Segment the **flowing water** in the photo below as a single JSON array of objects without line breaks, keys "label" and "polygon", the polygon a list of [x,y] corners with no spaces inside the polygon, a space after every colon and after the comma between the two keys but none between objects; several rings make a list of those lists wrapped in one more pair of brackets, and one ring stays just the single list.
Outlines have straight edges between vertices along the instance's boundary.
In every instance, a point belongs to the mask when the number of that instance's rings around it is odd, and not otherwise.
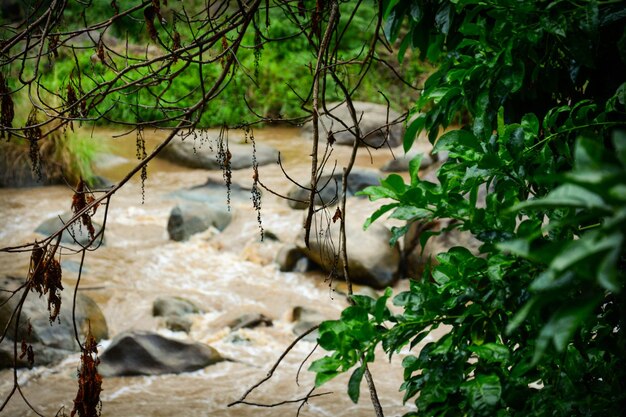
[{"label": "flowing water", "polygon": [[[296,416],[298,403],[269,408],[241,405],[226,407],[267,373],[270,367],[294,338],[291,311],[296,305],[313,308],[329,319],[336,318],[347,303],[322,273],[281,273],[271,261],[279,245],[275,242],[260,243],[257,218],[251,202],[233,202],[234,222],[221,235],[199,234],[184,242],[169,241],[166,229],[168,215],[177,202],[171,193],[176,190],[201,184],[209,177],[220,179],[223,173],[181,168],[160,159],[150,163],[143,205],[141,183],[136,177],[112,198],[106,232],[106,246],[87,254],[81,288],[99,304],[107,320],[111,337],[125,330],[151,330],[175,337],[188,338],[209,344],[232,361],[221,362],[198,371],[184,374],[143,377],[106,378],[103,383],[102,416]],[[72,191],[66,185],[35,188],[0,190],[0,246],[18,245],[42,237],[32,232],[44,219],[70,210]],[[57,366],[19,371],[22,391],[34,407],[46,416],[52,416],[63,406],[68,414],[77,390],[76,375],[79,359],[76,353]],[[305,182],[310,171],[310,144],[293,128],[266,128],[254,133],[258,141],[280,149],[283,163],[282,169],[276,164],[260,167],[260,179],[270,188],[283,193],[291,187],[282,170],[298,181]],[[248,401],[267,404],[304,397],[313,384],[313,375],[306,370],[310,362],[323,354],[318,348],[298,375],[298,368],[315,346],[315,342],[301,341],[287,356],[272,378],[249,396]],[[346,397],[348,374],[324,385],[317,392],[333,392],[310,400],[301,410],[301,416],[374,416],[366,385],[363,381],[361,400],[356,406]],[[152,300],[161,295],[183,296],[207,311],[196,317],[189,335],[167,331],[161,321],[151,315]],[[388,361],[381,350],[372,371],[386,416],[402,415],[405,411],[398,388],[402,379],[401,354]],[[284,242],[293,241],[301,229],[303,212],[290,209],[284,201],[265,191],[262,202],[262,226]],[[123,137],[106,140],[118,157],[100,172],[115,182],[134,164],[134,138]],[[227,323],[246,313],[261,313],[273,319],[273,326],[239,330],[239,343],[230,334]],[[28,254],[0,254],[0,275],[25,275],[28,264]],[[361,149],[358,166],[378,167],[391,156],[387,149],[369,153]],[[78,257],[67,254],[63,256],[65,288],[75,284]],[[13,417],[35,415],[16,394],[2,414]],[[336,160],[338,169],[346,165],[350,152],[349,147],[336,147],[328,167]],[[4,399],[12,385],[12,372],[3,370],[0,374],[0,398]],[[252,172],[245,169],[233,173],[233,180],[244,185],[252,184]],[[160,133],[146,134],[148,150],[163,137]],[[358,222],[376,205],[365,205],[366,210],[347,218]],[[407,287],[402,281],[395,290]],[[112,135],[102,130],[99,135]]]}]

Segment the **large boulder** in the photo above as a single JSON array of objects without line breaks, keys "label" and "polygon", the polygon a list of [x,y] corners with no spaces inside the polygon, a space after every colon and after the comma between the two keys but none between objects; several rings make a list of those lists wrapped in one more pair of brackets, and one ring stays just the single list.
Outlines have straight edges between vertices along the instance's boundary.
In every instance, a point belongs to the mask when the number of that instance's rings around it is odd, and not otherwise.
[{"label": "large boulder", "polygon": [[232,215],[225,204],[182,203],[172,209],[168,221],[167,228],[170,239],[177,241],[183,241],[188,239],[191,235],[202,232],[212,227],[221,231],[225,229],[232,219]]},{"label": "large boulder", "polygon": [[[61,242],[67,244],[78,244],[85,247],[91,240],[87,227],[82,224],[80,220],[78,220],[71,225],[70,227],[63,231]],[[65,212],[59,216],[55,216],[48,219],[41,223],[34,231],[45,236],[49,236],[56,232],[60,229],[73,217],[73,213],[69,212]],[[92,221],[96,235],[101,231],[102,227],[99,223]],[[98,245],[101,239],[97,238],[93,245]],[[102,244],[105,243],[103,237]]]},{"label": "large boulder", "polygon": [[[353,101],[359,126],[364,142],[368,145],[376,147],[382,147],[385,143],[387,125],[399,119],[401,115],[384,105],[367,102]],[[339,122],[327,114],[322,114],[319,121],[325,126],[328,131],[332,133],[336,143],[342,145],[352,145],[355,140],[355,135],[349,131],[354,131],[354,124],[346,103],[328,103],[327,108],[332,115],[340,120],[350,128],[348,130]],[[395,147],[402,143],[403,133],[402,123],[398,123],[389,126],[388,146]],[[310,122],[303,126],[303,131],[306,136],[312,137],[313,131],[313,124]],[[326,132],[321,127],[319,132]]]},{"label": "large boulder", "polygon": [[[59,316],[55,322],[50,323],[47,298],[32,292],[28,294],[21,311],[17,337],[18,342],[25,340],[28,344],[32,344],[35,352],[35,365],[46,365],[56,361],[72,352],[79,351],[79,347],[75,339],[72,316],[72,304],[73,294],[71,290],[67,289],[62,293],[62,304]],[[91,298],[79,292],[76,296],[76,305],[75,309],[77,330],[82,343],[90,329],[97,341],[108,338],[108,326],[100,308]],[[20,300],[22,292],[21,291],[11,298],[9,292],[0,292],[0,328],[5,329]],[[17,289],[21,280],[5,279],[0,284],[0,288],[9,289]],[[13,321],[7,334],[9,338],[14,338],[15,332],[15,325]],[[6,365],[0,361],[0,366]]]},{"label": "large boulder", "polygon": [[[351,221],[346,222],[346,244],[348,256],[348,268],[352,282],[366,285],[379,289],[392,285],[398,277],[400,261],[400,252],[397,245],[392,247],[388,244],[392,233],[385,227],[379,223],[372,224],[365,232],[362,227],[362,222],[351,219]],[[301,250],[313,261],[327,272],[337,271],[340,275],[343,268],[341,258],[336,254],[336,250],[339,246],[339,234],[340,222],[328,224],[329,227],[311,233],[310,247],[306,248],[303,243],[299,243]],[[318,212],[312,224],[321,225],[327,225],[327,220],[323,218],[323,213]],[[303,241],[302,237],[299,241]]]},{"label": "large boulder", "polygon": [[[221,148],[218,139],[212,137],[206,131],[198,131],[191,134],[180,135],[173,139],[171,143],[159,153],[159,156],[172,162],[190,168],[197,168],[211,170],[219,170],[224,168],[224,161],[228,158],[225,154],[226,143]],[[228,147],[230,154],[230,167],[235,170],[252,167],[255,160],[258,165],[264,165],[278,162],[278,151],[270,146],[256,143],[256,152],[253,152],[253,146],[252,142],[244,143],[229,142]]]},{"label": "large boulder", "polygon": [[[342,173],[323,175],[318,182],[318,189],[320,190],[316,195],[314,203],[316,206],[336,204],[340,198],[342,187]],[[347,185],[346,189],[348,197],[352,196],[358,192],[369,186],[380,184],[381,173],[378,170],[370,169],[355,168],[350,173],[347,179]],[[301,210],[308,208],[307,202],[310,196],[309,191],[298,186],[294,186],[289,190],[287,196],[292,200],[287,200],[290,207],[294,209]]]},{"label": "large boulder", "polygon": [[167,338],[156,333],[148,332],[128,332],[116,336],[100,356],[101,363],[99,367],[100,374],[106,377],[119,376],[146,375],[157,375],[171,373],[189,372],[200,369],[223,360],[220,354],[213,348],[205,344]]}]

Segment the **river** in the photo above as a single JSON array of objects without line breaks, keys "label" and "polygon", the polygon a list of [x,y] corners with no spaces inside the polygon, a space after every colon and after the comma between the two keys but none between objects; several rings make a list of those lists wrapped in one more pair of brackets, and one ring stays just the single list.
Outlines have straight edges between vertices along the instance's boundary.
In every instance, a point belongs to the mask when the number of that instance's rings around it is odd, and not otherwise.
[{"label": "river", "polygon": [[[176,203],[171,192],[204,183],[208,176],[220,180],[222,173],[180,167],[159,159],[149,165],[143,205],[140,179],[134,178],[111,199],[105,246],[87,255],[81,289],[99,304],[106,318],[111,336],[126,330],[155,330],[173,337],[188,337],[165,330],[160,320],[151,316],[152,301],[159,295],[182,295],[207,311],[196,317],[188,338],[211,345],[231,361],[222,362],[192,373],[145,377],[105,378],[102,396],[102,416],[295,416],[299,404],[288,404],[273,409],[239,405],[228,409],[227,404],[242,395],[247,388],[263,377],[274,362],[294,338],[291,312],[294,306],[310,307],[330,319],[336,318],[347,304],[344,296],[335,291],[325,275],[319,272],[301,273],[280,272],[270,260],[276,245],[259,242],[259,230],[252,202],[234,202],[235,218],[233,225],[218,236],[200,234],[185,242],[169,241],[166,229],[169,212]],[[73,191],[65,186],[0,190],[0,247],[28,242],[41,237],[32,232],[43,220],[69,210]],[[63,406],[68,416],[77,390],[76,375],[79,359],[76,353],[57,366],[20,370],[19,376],[25,396],[43,415],[52,416]],[[319,348],[304,366],[296,384],[297,368],[315,346],[314,342],[301,341],[286,358],[274,376],[247,399],[259,403],[273,403],[303,397],[312,386],[314,375],[305,370],[311,361],[324,355]],[[310,167],[310,143],[301,137],[298,128],[263,128],[255,132],[256,139],[281,151],[285,171],[298,181],[306,181]],[[333,394],[311,399],[301,410],[300,416],[369,416],[374,414],[364,381],[360,403],[354,405],[345,392],[349,374],[325,384],[319,391]],[[372,371],[386,416],[398,416],[410,410],[402,404],[402,393],[397,391],[402,380],[401,354],[388,361],[381,350]],[[301,228],[303,212],[290,209],[284,201],[265,191],[262,202],[262,225],[284,242],[293,241]],[[116,182],[134,163],[134,138],[122,137],[105,139],[120,162],[101,169],[103,175]],[[242,329],[238,334],[248,342],[234,343],[226,324],[245,313],[261,313],[273,319],[273,326]],[[260,178],[270,188],[284,192],[291,186],[277,164],[259,167]],[[0,254],[0,276],[27,273],[28,255]],[[369,153],[361,149],[356,165],[366,167],[379,167],[391,157],[388,149]],[[3,414],[12,417],[35,415],[16,394]],[[331,161],[336,160],[340,170],[347,162],[351,148],[336,146]],[[4,399],[12,383],[12,373],[7,370],[0,372],[0,398]],[[246,185],[252,182],[252,171],[244,169],[233,173],[233,180]],[[66,288],[75,284],[76,273],[66,266],[63,277]],[[148,151],[156,145],[163,133],[146,133]],[[77,264],[77,256],[64,257],[65,265]],[[347,221],[362,221],[363,212]],[[111,136],[112,132],[100,130],[98,136]],[[406,282],[400,282],[395,290],[406,288]],[[378,204],[370,204],[368,211]]]}]

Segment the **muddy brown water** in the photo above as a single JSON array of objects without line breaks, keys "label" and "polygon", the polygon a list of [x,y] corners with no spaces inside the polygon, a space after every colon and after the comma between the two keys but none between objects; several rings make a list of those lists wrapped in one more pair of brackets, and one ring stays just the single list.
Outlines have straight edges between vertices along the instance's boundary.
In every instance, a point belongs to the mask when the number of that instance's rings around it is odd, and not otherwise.
[{"label": "muddy brown water", "polygon": [[[195,372],[176,375],[110,378],[104,379],[102,397],[102,416],[295,416],[299,404],[289,404],[274,408],[263,408],[241,405],[229,408],[227,404],[241,396],[247,388],[266,375],[270,367],[294,338],[291,311],[296,305],[313,308],[330,319],[338,317],[347,304],[344,296],[334,290],[324,273],[281,273],[270,260],[278,247],[259,243],[259,230],[252,202],[234,203],[235,217],[231,226],[219,235],[200,234],[185,242],[168,241],[166,226],[169,213],[177,201],[170,195],[175,190],[204,183],[208,177],[221,178],[221,173],[184,168],[156,159],[149,166],[143,205],[140,181],[136,177],[115,195],[110,203],[105,246],[87,255],[81,289],[99,303],[107,320],[111,336],[127,330],[153,330],[174,337],[188,338],[209,344],[233,361],[219,363]],[[18,245],[40,237],[33,232],[39,222],[70,209],[72,191],[64,185],[22,189],[0,189],[0,246]],[[57,366],[20,370],[19,377],[23,393],[37,410],[47,416],[53,416],[63,406],[68,416],[77,390],[76,375],[79,359],[76,353]],[[294,348],[271,379],[249,396],[248,401],[267,404],[303,397],[313,385],[314,376],[306,370],[311,361],[324,355],[319,348],[307,362],[297,379],[297,369],[316,343],[303,341]],[[345,394],[349,375],[343,375],[324,385],[317,391],[333,393],[310,400],[301,410],[301,416],[368,416],[374,414],[364,381],[360,402],[354,405]],[[265,128],[254,133],[258,141],[275,147],[281,151],[284,169],[296,180],[305,182],[310,171],[310,143],[294,128]],[[190,299],[208,312],[195,317],[190,335],[168,332],[160,320],[151,316],[151,303],[159,295],[177,295]],[[386,416],[401,415],[410,410],[402,404],[402,393],[398,391],[402,378],[401,358],[408,352],[402,352],[388,361],[381,350],[372,370]],[[290,210],[285,201],[266,192],[262,201],[262,225],[285,242],[293,241],[302,226],[303,211]],[[99,171],[115,182],[134,164],[135,146],[132,136],[105,140],[117,156]],[[226,325],[229,321],[246,313],[261,313],[273,319],[274,326],[239,330],[239,336],[247,342],[236,344]],[[269,187],[283,193],[291,186],[278,164],[260,167],[260,179]],[[23,275],[27,272],[28,256],[0,253],[0,275]],[[369,152],[361,150],[356,164],[363,167],[379,167],[390,158],[389,149]],[[16,393],[2,415],[14,417],[35,415]],[[66,266],[63,279],[66,287],[75,285],[77,273],[71,268],[80,258],[67,252],[63,257]],[[350,147],[335,147],[330,161],[340,169],[347,164]],[[0,374],[0,399],[4,399],[12,385],[12,372],[3,370]],[[252,182],[251,170],[233,172],[233,180],[246,185]],[[146,132],[148,151],[155,146],[164,134]],[[364,212],[353,217],[358,222],[379,204],[365,205]],[[109,137],[116,132],[97,131],[99,137]],[[406,282],[400,282],[395,290],[406,288]],[[231,140],[237,140],[237,133],[231,133]]]}]

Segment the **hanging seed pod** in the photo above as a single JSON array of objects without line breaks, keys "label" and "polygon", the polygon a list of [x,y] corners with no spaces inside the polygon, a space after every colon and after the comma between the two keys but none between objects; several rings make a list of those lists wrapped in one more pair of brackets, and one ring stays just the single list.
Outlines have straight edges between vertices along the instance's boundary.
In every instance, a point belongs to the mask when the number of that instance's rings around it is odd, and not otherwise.
[{"label": "hanging seed pod", "polygon": [[36,243],[35,243],[32,250],[31,255],[30,267],[28,283],[29,288],[41,295],[43,294],[44,288],[45,255],[45,250]]},{"label": "hanging seed pod", "polygon": [[42,181],[41,161],[39,151],[39,141],[42,137],[42,132],[40,127],[38,126],[39,122],[37,116],[37,110],[33,107],[27,119],[26,125],[24,129],[24,133],[30,145],[29,156],[31,163],[31,169],[38,181]]},{"label": "hanging seed pod", "polygon": [[52,258],[47,262],[44,280],[44,293],[48,292],[48,310],[50,314],[49,319],[51,324],[57,319],[60,312],[61,304],[61,291],[63,290],[62,281],[62,271],[60,263],[56,259]]},{"label": "hanging seed pod", "polygon": [[154,24],[154,19],[156,15],[155,11],[153,6],[149,6],[144,9],[144,16],[146,23],[146,27],[149,35],[152,40],[156,40],[157,36],[157,32],[155,27]]},{"label": "hanging seed pod", "polygon": [[[82,178],[81,178],[76,188],[76,190],[72,198],[72,202],[71,209],[75,214],[83,210],[89,203],[93,201],[93,197],[88,189],[88,188]],[[95,235],[95,229],[92,222],[90,214],[86,212],[81,215],[81,222],[86,228],[89,234],[90,239],[94,239]],[[96,208],[94,208],[93,213],[95,213]]]},{"label": "hanging seed pod", "polygon": [[304,2],[304,0],[299,0],[298,3],[297,7],[298,9],[298,14],[303,18],[307,17],[306,16],[306,10]]},{"label": "hanging seed pod", "polygon": [[226,62],[225,57],[225,53],[228,49],[229,48],[228,43],[226,36],[223,36],[221,41],[222,47],[222,52],[223,52],[220,58],[220,63],[223,69],[225,66]]},{"label": "hanging seed pod", "polygon": [[[11,128],[15,113],[14,110],[14,105],[7,82],[4,77],[0,71],[0,137],[4,139],[6,129]],[[10,132],[9,135],[10,138]]]},{"label": "hanging seed pod", "polygon": [[54,58],[58,58],[59,54],[58,52],[59,40],[59,35],[57,34],[53,34],[48,37],[48,42],[49,52]]},{"label": "hanging seed pod", "polygon": [[102,390],[102,377],[98,372],[97,366],[101,363],[98,357],[97,342],[95,338],[92,334],[90,326],[89,326],[86,340],[82,348],[81,359],[81,365],[78,374],[78,383],[79,387],[70,416],[73,417],[77,414],[80,417],[99,417],[101,414],[101,405],[100,394]]}]

